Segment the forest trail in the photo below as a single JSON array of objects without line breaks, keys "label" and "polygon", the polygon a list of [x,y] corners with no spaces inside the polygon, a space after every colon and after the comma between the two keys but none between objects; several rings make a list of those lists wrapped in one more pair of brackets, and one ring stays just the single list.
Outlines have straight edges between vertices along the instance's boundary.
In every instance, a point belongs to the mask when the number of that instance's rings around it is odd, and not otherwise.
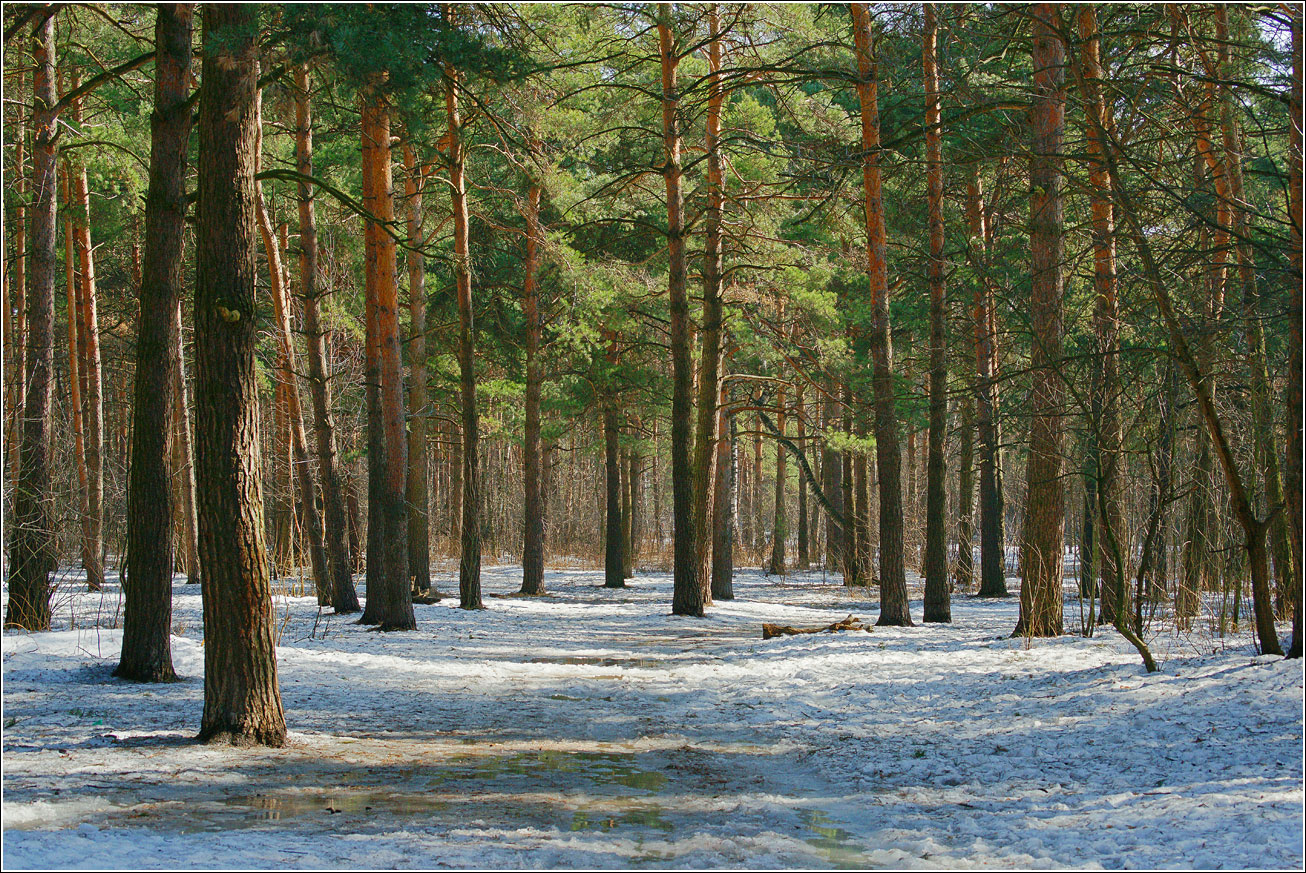
[{"label": "forest trail", "polygon": [[1015,603],[956,598],[954,625],[761,640],[762,621],[808,626],[878,614],[874,599],[813,573],[775,579],[740,572],[736,601],[717,603],[703,620],[671,617],[666,575],[637,576],[626,590],[604,590],[600,571],[549,571],[545,598],[505,597],[521,583],[519,568],[486,570],[487,610],[458,611],[455,599],[417,608],[418,632],[382,634],[333,617],[318,618],[310,598],[278,597],[279,667],[292,743],[282,750],[201,747],[191,743],[201,704],[198,595],[177,584],[173,648],[183,683],[146,688],[109,678],[121,632],[93,627],[96,610],[111,624],[115,578],[104,595],[79,595],[63,609],[64,631],[5,637],[5,866],[85,866],[109,857],[126,866],[330,866],[760,867],[919,866],[1142,866],[1168,852],[1196,865],[1291,866],[1301,854],[1300,673],[1292,663],[1249,658],[1244,647],[1198,657],[1199,637],[1157,640],[1170,655],[1163,673],[1146,677],[1125,644],[1111,636],[1036,643],[1007,639]]}]

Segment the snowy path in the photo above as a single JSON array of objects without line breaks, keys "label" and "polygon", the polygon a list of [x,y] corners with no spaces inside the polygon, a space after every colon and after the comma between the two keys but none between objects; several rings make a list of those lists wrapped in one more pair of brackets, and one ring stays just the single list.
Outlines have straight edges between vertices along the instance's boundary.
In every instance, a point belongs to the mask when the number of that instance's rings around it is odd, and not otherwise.
[{"label": "snowy path", "polygon": [[[762,621],[816,626],[852,614],[874,619],[875,602],[812,574],[779,581],[741,573],[735,602],[717,604],[703,620],[672,618],[667,576],[639,577],[624,591],[597,589],[601,572],[551,571],[546,598],[489,597],[484,612],[463,613],[450,602],[418,607],[419,632],[383,635],[332,618],[316,626],[312,599],[278,597],[280,678],[293,742],[284,750],[247,751],[193,746],[202,698],[199,597],[192,587],[176,586],[174,658],[187,681],[166,687],[138,687],[111,679],[121,632],[92,627],[97,610],[111,624],[116,593],[65,598],[60,632],[4,635],[4,867],[352,867],[509,866],[513,867],[1160,866],[1300,868],[1302,861],[1302,676],[1300,663],[1252,657],[1245,637],[1214,644],[1199,636],[1155,639],[1164,671],[1149,677],[1115,634],[1026,643],[1005,638],[1015,621],[1015,602],[956,599],[953,625],[760,640]],[[494,567],[485,573],[486,592],[505,595],[519,586],[520,570]]]}]

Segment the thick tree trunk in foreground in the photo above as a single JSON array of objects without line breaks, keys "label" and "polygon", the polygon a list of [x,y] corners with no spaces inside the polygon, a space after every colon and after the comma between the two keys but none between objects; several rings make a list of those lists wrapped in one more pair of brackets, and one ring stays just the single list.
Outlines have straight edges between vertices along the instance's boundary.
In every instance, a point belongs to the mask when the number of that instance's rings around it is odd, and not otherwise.
[{"label": "thick tree trunk in foreground", "polygon": [[927,464],[924,622],[951,622],[948,579],[946,507],[946,470],[945,449],[947,397],[944,234],[943,210],[943,178],[937,62],[936,58],[937,18],[934,4],[925,4],[924,69],[926,108],[926,146],[930,257],[928,271],[930,294],[930,350],[928,459]]},{"label": "thick tree trunk in foreground", "polygon": [[[331,575],[331,602],[336,614],[357,612],[360,607],[352,577],[353,565],[342,478],[338,467],[324,332],[321,323],[317,274],[317,240],[314,187],[301,178],[297,183],[299,222],[300,279],[310,392],[313,408],[315,447],[322,487],[323,511],[325,518],[324,539]],[[312,120],[307,66],[295,67],[295,91],[296,167],[302,178],[313,174]]]},{"label": "thick tree trunk in foreground", "polygon": [[176,679],[170,651],[173,564],[172,493],[169,468],[177,369],[178,322],[175,318],[183,286],[186,153],[192,115],[187,102],[190,88],[193,9],[190,4],[160,4],[155,27],[156,66],[150,174],[145,213],[145,248],[141,276],[135,376],[131,461],[128,486],[127,555],[123,584],[125,599],[122,653],[115,676],[150,683]]},{"label": "thick tree trunk in foreground", "polygon": [[[1303,609],[1306,598],[1306,568],[1302,565],[1303,450],[1302,404],[1303,340],[1302,331],[1303,303],[1301,282],[1293,282],[1289,307],[1290,334],[1290,358],[1286,394],[1288,439],[1284,470],[1292,554],[1297,561],[1295,577],[1296,589],[1293,595],[1293,630],[1288,658],[1303,657]],[[1298,7],[1292,11],[1291,38],[1293,60],[1291,102],[1289,214],[1293,242],[1291,261],[1295,276],[1302,276],[1302,220],[1303,133],[1302,129],[1303,85],[1302,9]]]},{"label": "thick tree trunk in foreground", "polygon": [[864,210],[872,318],[870,345],[873,367],[876,455],[879,479],[880,512],[879,517],[881,611],[877,626],[911,626],[903,553],[903,515],[898,424],[892,384],[892,345],[889,320],[886,238],[879,159],[880,141],[878,98],[878,74],[873,53],[873,36],[871,14],[867,4],[852,4],[858,71],[858,94],[861,112]]},{"label": "thick tree trunk in foreground", "polygon": [[50,625],[50,574],[55,570],[54,513],[50,464],[51,418],[54,353],[54,293],[56,262],[56,130],[53,14],[33,30],[33,85],[30,286],[27,290],[26,332],[27,352],[19,472],[14,491],[8,603],[4,625],[32,631],[48,630]]},{"label": "thick tree trunk in foreground", "polygon": [[255,183],[258,58],[256,8],[233,4],[204,7],[204,57],[198,121],[200,147],[198,170],[196,317],[197,487],[204,610],[205,700],[200,740],[279,746],[285,743],[286,730],[277,676],[260,483],[257,388],[254,367],[256,263]]},{"label": "thick tree trunk in foreground", "polygon": [[523,286],[523,313],[526,321],[525,364],[525,425],[523,450],[524,502],[524,539],[522,556],[523,578],[521,594],[536,595],[545,593],[543,577],[544,563],[544,500],[541,463],[541,422],[542,370],[540,359],[540,345],[542,329],[539,307],[537,278],[541,235],[539,216],[542,189],[539,184],[532,184],[527,195],[527,231]]},{"label": "thick tree trunk in foreground", "polygon": [[[387,98],[380,91],[378,80],[362,96],[363,205],[378,221],[366,220],[366,283],[370,314],[368,326],[375,331],[367,340],[373,358],[370,368],[379,380],[379,433],[368,441],[379,448],[382,456],[379,463],[369,464],[369,478],[379,474],[380,482],[369,486],[369,495],[377,504],[369,509],[372,524],[382,527],[377,537],[369,533],[367,598],[361,623],[379,625],[382,630],[407,630],[416,628],[408,571],[409,565],[406,490],[407,449],[398,314],[396,241],[382,225],[392,225],[394,217],[390,147],[390,112]],[[379,572],[372,572],[374,560],[380,562]],[[378,423],[370,415],[369,427]]]},{"label": "thick tree trunk in foreground", "polygon": [[671,454],[673,498],[673,614],[702,616],[709,593],[699,574],[694,508],[694,468],[692,458],[693,399],[692,394],[693,370],[691,358],[684,229],[677,65],[679,60],[672,31],[672,7],[668,2],[658,5],[658,21],[661,67],[662,112],[665,159],[663,170],[666,192],[668,222],[670,337],[673,377]]},{"label": "thick tree trunk in foreground", "polygon": [[459,577],[460,607],[467,609],[482,608],[480,573],[481,561],[480,477],[478,456],[479,424],[475,387],[474,319],[470,271],[469,222],[465,175],[465,146],[462,136],[458,95],[460,76],[452,66],[446,66],[446,105],[449,144],[448,153],[454,227],[454,269],[460,330],[458,356],[459,362],[462,435],[461,456],[461,548]]},{"label": "thick tree trunk in foreground", "polygon": [[1064,438],[1063,409],[1064,387],[1059,369],[1062,355],[1063,241],[1064,234],[1061,194],[1061,153],[1064,122],[1064,44],[1058,34],[1059,4],[1038,4],[1033,7],[1033,45],[1034,95],[1031,113],[1032,143],[1030,162],[1030,239],[1032,270],[1030,316],[1032,336],[1030,454],[1028,464],[1020,616],[1015,634],[1031,636],[1056,636],[1063,632],[1062,605],[1064,498],[1061,461]]},{"label": "thick tree trunk in foreground", "polygon": [[408,203],[408,243],[407,260],[410,327],[409,332],[409,406],[411,413],[407,436],[407,465],[406,498],[408,506],[408,569],[414,593],[428,593],[431,587],[429,529],[429,471],[428,467],[426,309],[425,272],[424,254],[420,250],[424,240],[422,199],[424,186],[424,175],[411,142],[405,141],[403,147],[406,198]]}]

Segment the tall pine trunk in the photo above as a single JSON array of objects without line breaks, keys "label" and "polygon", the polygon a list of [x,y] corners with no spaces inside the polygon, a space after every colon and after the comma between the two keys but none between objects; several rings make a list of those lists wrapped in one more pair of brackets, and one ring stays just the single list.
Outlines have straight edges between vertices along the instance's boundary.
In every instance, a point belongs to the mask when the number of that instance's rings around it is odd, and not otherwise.
[{"label": "tall pine trunk", "polygon": [[273,309],[280,354],[281,380],[287,427],[289,431],[294,475],[299,490],[300,504],[309,541],[310,560],[318,603],[324,606],[331,602],[331,579],[316,502],[316,489],[310,464],[296,377],[295,353],[291,331],[289,295],[286,286],[287,273],[283,268],[281,252],[263,196],[261,183],[256,183],[256,212],[267,259]]},{"label": "tall pine trunk", "polygon": [[[482,608],[480,571],[481,563],[481,511],[479,462],[478,458],[479,424],[475,387],[474,319],[470,270],[469,221],[465,174],[465,148],[459,104],[460,75],[452,65],[446,65],[446,109],[448,124],[448,154],[454,229],[454,269],[460,332],[458,350],[462,433],[461,456],[461,548],[459,578],[461,609]],[[452,11],[446,6],[446,15],[452,24]]]},{"label": "tall pine trunk", "polygon": [[693,368],[691,358],[683,207],[679,95],[677,81],[678,56],[672,31],[672,4],[659,3],[657,24],[660,50],[662,115],[665,156],[663,171],[666,192],[669,277],[670,340],[673,376],[671,455],[673,502],[673,615],[703,616],[709,591],[700,576],[697,552],[698,539],[695,524],[693,445],[693,401],[692,394]]},{"label": "tall pine trunk", "polygon": [[416,628],[408,571],[406,483],[407,452],[398,313],[396,242],[388,230],[394,219],[390,141],[390,107],[382,91],[384,76],[376,76],[362,94],[363,203],[371,217],[365,225],[365,277],[369,311],[368,324],[369,373],[380,384],[368,387],[374,394],[375,414],[369,415],[369,453],[374,447],[380,454],[376,460],[369,458],[369,513],[368,588],[362,623],[379,625],[382,630],[406,630]]},{"label": "tall pine trunk", "polygon": [[195,314],[196,324],[197,486],[204,623],[205,693],[200,740],[278,746],[285,743],[286,730],[277,675],[260,480],[257,383],[255,369],[256,321],[255,188],[258,57],[256,7],[232,4],[204,7],[204,55],[198,121],[199,142]]},{"label": "tall pine trunk", "polygon": [[151,123],[151,156],[145,215],[145,248],[141,274],[127,522],[127,558],[123,582],[125,600],[123,637],[120,660],[114,675],[138,681],[162,682],[176,679],[170,648],[173,562],[172,491],[170,484],[170,445],[176,397],[178,310],[183,284],[186,159],[191,120],[189,105],[193,8],[188,4],[160,4],[155,24],[156,68],[154,92],[155,106]]},{"label": "tall pine trunk", "polygon": [[350,552],[357,553],[357,542],[351,545],[344,484],[338,465],[324,330],[321,323],[317,269],[318,253],[314,186],[305,180],[313,174],[312,119],[307,66],[298,64],[294,70],[295,92],[296,168],[301,177],[297,183],[301,299],[303,307],[303,326],[307,348],[307,365],[313,412],[315,450],[322,487],[325,544],[331,577],[331,602],[336,614],[357,612],[360,608],[352,576],[354,564]]},{"label": "tall pine trunk", "polygon": [[408,246],[407,257],[410,328],[409,333],[409,406],[411,414],[407,436],[407,465],[406,498],[408,506],[408,569],[414,592],[425,593],[430,591],[429,497],[428,428],[425,265],[424,258],[423,202],[424,174],[417,160],[413,144],[406,140],[403,146],[405,173],[405,192],[408,205]]},{"label": "tall pine trunk", "polygon": [[707,10],[711,38],[708,47],[709,72],[705,146],[707,158],[708,200],[705,222],[705,245],[702,270],[704,294],[696,428],[693,458],[693,529],[696,540],[696,565],[701,583],[710,579],[712,532],[709,510],[713,501],[713,465],[718,419],[716,404],[718,389],[722,332],[722,284],[723,280],[722,215],[724,204],[723,164],[720,147],[721,117],[725,94],[721,76],[722,57],[720,12],[716,3]]},{"label": "tall pine trunk", "polygon": [[526,371],[524,453],[524,539],[522,557],[523,573],[522,594],[534,595],[545,594],[543,575],[544,565],[544,500],[541,463],[541,403],[543,374],[540,359],[542,324],[539,307],[537,275],[541,237],[539,214],[542,191],[541,185],[533,183],[529,189],[526,204],[527,232],[523,287],[523,311],[526,322],[525,365]]},{"label": "tall pine trunk", "polygon": [[1031,339],[1030,451],[1027,469],[1027,493],[1023,547],[1023,575],[1020,596],[1020,615],[1015,634],[1029,636],[1054,636],[1062,634],[1064,502],[1061,459],[1064,440],[1063,408],[1064,388],[1061,375],[1064,235],[1061,189],[1061,155],[1065,104],[1064,81],[1065,47],[1059,33],[1060,5],[1044,3],[1033,6],[1033,100],[1031,110],[1032,144],[1030,160]]},{"label": "tall pine trunk", "polygon": [[1008,595],[1005,583],[1005,560],[1003,548],[1003,503],[1000,478],[999,440],[997,418],[997,364],[995,326],[995,293],[987,272],[988,231],[980,175],[976,167],[967,186],[967,217],[972,257],[981,271],[981,278],[975,289],[972,313],[975,335],[976,375],[976,431],[979,453],[979,497],[978,506],[980,541],[980,584],[977,594],[982,597],[1004,597]]},{"label": "tall pine trunk", "polygon": [[27,289],[26,332],[27,346],[22,436],[18,476],[15,482],[10,556],[9,597],[4,626],[34,631],[47,630],[50,624],[51,573],[55,570],[54,513],[50,463],[54,341],[54,302],[57,206],[55,77],[54,64],[54,17],[52,13],[33,28],[33,85],[30,270],[31,286]]},{"label": "tall pine trunk", "polygon": [[733,542],[736,477],[734,418],[726,413],[727,390],[723,379],[718,400],[718,441],[716,449],[715,478],[713,493],[714,503],[712,521],[712,563],[711,594],[714,600],[733,600]]},{"label": "tall pine trunk", "polygon": [[870,346],[873,368],[874,429],[880,500],[879,524],[881,611],[877,626],[911,626],[903,553],[904,543],[899,431],[893,391],[893,356],[889,317],[885,219],[882,200],[877,66],[873,53],[873,27],[868,4],[852,4],[858,72],[857,88],[861,114],[864,209],[871,315]]},{"label": "tall pine trunk", "polygon": [[[1101,74],[1096,17],[1092,6],[1084,5],[1077,9],[1086,110],[1097,120],[1087,126],[1095,298],[1094,318],[1098,363],[1093,370],[1091,408],[1097,480],[1097,502],[1109,517],[1096,519],[1099,527],[1124,535],[1124,508],[1119,483],[1123,437],[1119,403],[1119,312],[1116,283],[1114,223],[1109,178],[1103,155],[1106,146],[1100,132],[1109,128],[1101,87]],[[1102,583],[1102,620],[1113,622],[1118,604],[1127,602],[1126,567],[1118,566],[1113,550],[1100,547]]]},{"label": "tall pine trunk", "polygon": [[927,193],[930,254],[928,273],[930,292],[930,351],[928,459],[927,463],[924,622],[951,622],[947,565],[946,486],[945,440],[947,400],[945,280],[943,202],[943,178],[937,60],[937,20],[935,4],[926,4],[923,60],[926,107]]}]

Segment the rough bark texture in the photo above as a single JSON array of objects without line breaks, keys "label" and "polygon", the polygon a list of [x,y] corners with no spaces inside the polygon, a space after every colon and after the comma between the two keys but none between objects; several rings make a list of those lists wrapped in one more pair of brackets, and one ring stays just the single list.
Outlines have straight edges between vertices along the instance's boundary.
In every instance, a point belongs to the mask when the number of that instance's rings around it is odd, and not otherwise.
[{"label": "rough bark texture", "polygon": [[968,592],[974,581],[974,561],[973,557],[974,539],[974,404],[972,396],[963,396],[960,401],[961,415],[959,430],[958,496],[957,523],[958,554],[954,570],[954,578],[957,589]]},{"label": "rough bark texture", "polygon": [[198,523],[195,499],[195,477],[190,395],[186,373],[180,296],[172,311],[173,329],[176,340],[172,353],[174,358],[172,474],[177,484],[183,565],[187,578],[187,584],[199,584],[201,580],[198,540]]},{"label": "rough bark texture", "polygon": [[1061,461],[1064,438],[1063,408],[1064,388],[1059,370],[1062,354],[1063,257],[1064,239],[1061,188],[1061,153],[1064,122],[1064,78],[1065,46],[1057,32],[1060,13],[1059,4],[1038,4],[1033,7],[1033,46],[1034,94],[1030,117],[1032,126],[1030,232],[1032,272],[1030,309],[1031,337],[1030,452],[1028,464],[1020,616],[1015,633],[1030,636],[1053,636],[1062,634],[1064,502]]},{"label": "rough bark texture", "polygon": [[197,486],[205,643],[205,698],[200,740],[279,746],[285,743],[286,730],[277,676],[260,481],[257,390],[254,359],[256,332],[255,182],[258,56],[256,8],[235,4],[204,7],[204,60],[198,122],[199,141],[195,318],[196,324]]},{"label": "rough bark texture", "polygon": [[[786,542],[788,534],[786,503],[787,470],[786,455],[781,445],[776,443],[772,537],[772,547],[767,572],[773,575],[782,575],[786,573]],[[776,422],[778,434],[782,437],[786,436],[787,416],[785,406],[785,388],[782,384],[777,391],[777,407]]]},{"label": "rough bark texture", "polygon": [[[839,454],[830,448],[828,442],[823,441],[821,458],[822,476],[822,490],[836,511],[842,515],[847,516],[843,500],[842,460]],[[827,512],[826,516],[825,531],[824,565],[827,571],[838,565],[843,551],[844,527]],[[828,433],[835,428],[837,420],[836,385],[832,377],[827,383],[821,402],[821,423],[824,430]]]},{"label": "rough bark texture", "polygon": [[357,612],[360,608],[352,576],[353,567],[343,484],[337,464],[334,427],[324,331],[321,324],[317,275],[317,240],[314,187],[303,179],[313,175],[312,119],[307,66],[300,65],[295,68],[296,169],[302,177],[297,183],[301,298],[303,306],[303,328],[306,339],[308,377],[313,409],[315,449],[322,488],[323,510],[325,519],[324,538],[332,581],[332,606],[337,614]]},{"label": "rough bark texture", "polygon": [[[797,542],[796,569],[802,571],[810,570],[810,550],[808,520],[807,482],[800,471],[797,475],[797,511],[796,532]],[[798,445],[806,449],[806,435],[804,397],[803,386],[801,382],[796,386],[796,395],[795,402]]]},{"label": "rough bark texture", "polygon": [[[1284,468],[1292,555],[1296,561],[1296,586],[1293,596],[1293,632],[1288,657],[1300,659],[1303,655],[1303,609],[1306,598],[1306,567],[1302,567],[1303,448],[1302,405],[1303,339],[1302,332],[1303,304],[1301,283],[1293,282],[1289,312],[1291,345],[1286,395],[1287,415],[1287,449]],[[1291,101],[1290,160],[1290,186],[1288,204],[1293,244],[1291,262],[1296,276],[1302,275],[1302,220],[1303,133],[1302,129],[1303,87],[1302,9],[1298,7],[1292,11],[1291,36],[1293,61]]]},{"label": "rough bark texture", "polygon": [[864,206],[871,312],[870,348],[873,366],[874,422],[880,505],[879,519],[881,611],[877,624],[888,626],[911,626],[903,552],[903,514],[898,424],[893,391],[893,358],[889,319],[886,238],[879,159],[880,141],[878,98],[878,74],[873,53],[873,25],[867,4],[852,4],[858,72],[857,88],[861,112]]},{"label": "rough bark texture", "polygon": [[316,502],[316,489],[310,464],[296,377],[295,354],[290,322],[289,297],[286,285],[287,272],[283,268],[281,252],[263,196],[260,183],[256,183],[256,211],[267,260],[276,331],[280,349],[281,384],[292,454],[292,466],[299,492],[300,506],[309,540],[310,562],[319,605],[328,605],[331,600],[331,579]]},{"label": "rough bark texture", "polygon": [[707,158],[708,202],[704,221],[703,304],[700,365],[698,378],[697,416],[693,460],[693,529],[696,540],[697,573],[706,578],[710,573],[712,533],[709,509],[713,502],[713,464],[718,418],[716,403],[718,392],[722,330],[722,215],[724,203],[723,164],[720,148],[721,122],[724,93],[721,77],[722,51],[720,36],[721,23],[718,5],[714,4],[707,9],[711,39],[708,46],[709,77],[705,143]]},{"label": "rough bark texture", "polygon": [[432,585],[430,573],[428,429],[425,262],[421,248],[424,239],[422,202],[424,179],[412,142],[405,141],[403,147],[405,174],[405,191],[408,207],[408,249],[407,254],[409,318],[409,366],[408,375],[410,420],[407,435],[407,461],[406,497],[408,508],[408,569],[414,592],[428,593]]},{"label": "rough bark texture", "polygon": [[661,68],[662,113],[665,158],[663,173],[665,182],[668,225],[670,336],[673,378],[671,454],[673,497],[673,614],[702,616],[709,593],[699,572],[694,508],[693,421],[693,369],[691,359],[683,207],[679,94],[677,88],[677,57],[673,38],[671,4],[662,3],[657,7]]},{"label": "rough bark texture", "polygon": [[54,293],[56,262],[56,130],[53,14],[33,29],[33,86],[30,269],[30,286],[27,290],[26,331],[27,345],[22,437],[18,476],[15,482],[10,556],[9,595],[4,625],[32,631],[47,630],[50,625],[50,575],[55,568],[54,519],[50,464],[51,418],[54,352]]},{"label": "rough bark texture", "polygon": [[189,4],[160,4],[155,25],[156,65],[150,170],[145,213],[145,246],[141,275],[127,523],[127,556],[123,584],[125,599],[122,650],[115,676],[150,683],[176,679],[170,651],[173,561],[172,490],[170,486],[170,446],[176,387],[178,328],[175,318],[183,286],[186,153],[192,115],[187,102],[190,86],[193,9]]},{"label": "rough bark texture", "polygon": [[605,545],[605,588],[624,588],[623,545],[620,462],[619,451],[619,422],[615,399],[610,397],[605,400],[603,407],[603,425],[605,452],[605,493],[606,521],[604,533]]},{"label": "rough bark texture", "polygon": [[452,66],[446,66],[446,107],[448,126],[448,156],[454,227],[454,269],[459,320],[459,358],[462,436],[461,453],[461,550],[459,575],[460,607],[469,609],[482,607],[480,574],[481,556],[479,465],[478,457],[479,425],[475,388],[474,320],[470,269],[469,222],[465,175],[465,145],[463,141],[458,96],[460,76]]},{"label": "rough bark texture", "polygon": [[736,480],[734,418],[725,412],[727,392],[723,381],[718,400],[719,418],[713,495],[711,596],[715,600],[733,600],[733,563],[734,497]]},{"label": "rough bark texture", "polygon": [[981,268],[981,280],[975,287],[972,313],[975,335],[976,367],[976,431],[979,453],[979,501],[978,506],[981,555],[979,597],[1007,596],[1003,547],[1003,504],[999,474],[999,444],[997,421],[997,381],[995,321],[995,293],[987,274],[987,226],[980,175],[976,166],[967,187],[967,217],[972,257]]},{"label": "rough bark texture", "polygon": [[945,279],[943,201],[943,176],[937,60],[937,18],[934,4],[926,4],[923,60],[926,107],[927,194],[930,253],[928,276],[930,291],[930,351],[928,459],[927,463],[924,622],[951,622],[948,577],[946,505],[947,501],[945,448],[947,399]]},{"label": "rough bark texture", "polygon": [[[26,152],[26,125],[21,118],[15,126],[14,141],[14,219],[13,232],[14,248],[12,280],[8,287],[9,296],[6,300],[6,316],[13,313],[6,321],[10,331],[6,336],[6,420],[5,424],[7,472],[12,483],[19,479],[27,366],[27,243],[27,208],[26,203],[28,183]],[[21,93],[24,74],[20,72],[15,90]]]},{"label": "rough bark texture", "polygon": [[522,556],[523,574],[521,593],[531,595],[545,594],[543,575],[545,535],[541,459],[541,405],[543,374],[540,358],[542,323],[540,315],[537,277],[540,245],[542,233],[539,218],[542,189],[539,184],[532,184],[528,192],[526,207],[527,230],[523,288],[523,313],[526,321],[525,364],[525,425],[523,450],[524,502],[524,539]]},{"label": "rough bark texture", "polygon": [[369,313],[368,326],[369,372],[380,384],[374,389],[379,415],[369,415],[369,454],[375,446],[381,456],[369,462],[369,497],[368,588],[362,623],[379,625],[382,630],[404,630],[416,628],[408,570],[406,482],[407,452],[398,313],[396,240],[382,227],[394,222],[390,145],[390,109],[377,79],[365,91],[362,98],[363,205],[376,220],[365,221],[365,274]]},{"label": "rough bark texture", "polygon": [[[71,211],[78,265],[77,322],[77,354],[82,381],[82,412],[84,424],[86,481],[85,485],[84,560],[89,591],[102,588],[104,552],[103,468],[104,438],[102,373],[98,323],[96,275],[90,229],[90,199],[85,164],[77,160],[69,169],[72,185]],[[74,100],[71,107],[73,125],[79,129],[82,124],[81,100]],[[80,84],[75,74],[71,80],[74,90]]]},{"label": "rough bark texture", "polygon": [[[1107,526],[1118,535],[1125,531],[1123,502],[1118,481],[1123,437],[1119,404],[1119,312],[1116,284],[1114,221],[1110,190],[1110,181],[1104,159],[1105,144],[1101,132],[1109,126],[1101,88],[1102,72],[1095,12],[1088,4],[1077,10],[1081,50],[1080,66],[1086,111],[1096,120],[1088,126],[1088,142],[1095,299],[1094,320],[1099,364],[1093,369],[1091,408],[1097,472],[1097,502],[1110,517],[1098,519],[1098,526]],[[1128,594],[1124,583],[1126,568],[1117,565],[1115,552],[1100,548],[1102,581],[1102,620],[1113,622],[1117,603]]]}]

